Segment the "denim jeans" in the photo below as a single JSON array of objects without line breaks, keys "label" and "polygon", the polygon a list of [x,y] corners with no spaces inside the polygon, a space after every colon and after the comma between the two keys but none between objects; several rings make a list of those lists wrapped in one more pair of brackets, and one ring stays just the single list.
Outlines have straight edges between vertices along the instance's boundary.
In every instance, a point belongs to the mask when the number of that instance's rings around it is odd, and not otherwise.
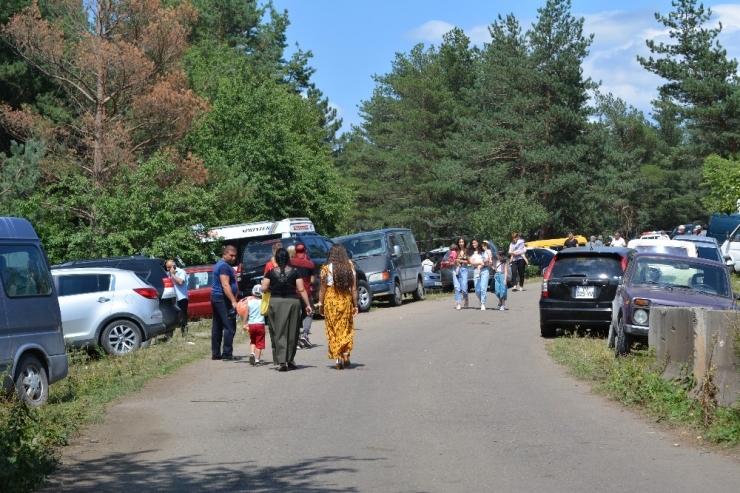
[{"label": "denim jeans", "polygon": [[480,276],[476,280],[475,286],[475,290],[476,294],[479,299],[481,304],[485,304],[486,302],[489,281],[490,279],[490,268],[482,268]]},{"label": "denim jeans", "polygon": [[499,300],[506,300],[507,296],[508,290],[504,273],[495,273],[494,278],[494,291]]},{"label": "denim jeans", "polygon": [[455,292],[455,297],[456,303],[460,304],[463,300],[468,301],[468,268],[464,266],[459,266],[459,272],[456,276],[453,269],[453,281]]}]

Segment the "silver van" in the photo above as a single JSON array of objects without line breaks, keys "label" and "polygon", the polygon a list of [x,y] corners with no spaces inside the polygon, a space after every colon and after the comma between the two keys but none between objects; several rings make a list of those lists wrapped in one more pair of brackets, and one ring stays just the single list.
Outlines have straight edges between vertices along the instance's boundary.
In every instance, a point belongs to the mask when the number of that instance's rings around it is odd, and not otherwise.
[{"label": "silver van", "polygon": [[3,389],[10,390],[15,386],[19,396],[32,406],[39,406],[48,399],[48,385],[67,377],[68,363],[63,336],[59,303],[50,272],[49,262],[37,235],[31,224],[26,219],[10,217],[0,217],[0,278],[2,286],[0,290],[0,371]]},{"label": "silver van", "polygon": [[356,268],[364,271],[374,298],[387,299],[393,307],[402,304],[404,294],[412,294],[415,300],[423,300],[425,295],[424,279],[422,271],[421,259],[417,245],[411,230],[404,228],[391,228],[334,238],[332,242],[343,244]]}]

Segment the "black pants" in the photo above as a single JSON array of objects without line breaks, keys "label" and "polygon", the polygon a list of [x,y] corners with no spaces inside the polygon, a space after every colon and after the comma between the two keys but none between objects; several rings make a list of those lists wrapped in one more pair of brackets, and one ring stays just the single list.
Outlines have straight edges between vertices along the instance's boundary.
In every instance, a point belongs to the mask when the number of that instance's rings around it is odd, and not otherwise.
[{"label": "black pants", "polygon": [[517,278],[520,287],[523,287],[525,274],[525,267],[526,265],[524,259],[519,259],[511,262],[511,267],[512,271],[511,280],[509,287],[514,287],[517,283]]},{"label": "black pants", "polygon": [[[212,324],[212,356],[229,358],[233,356],[233,341],[235,334],[235,322],[228,318],[228,312],[232,307],[231,301],[227,298],[217,295],[210,298],[213,313]],[[223,341],[223,351],[221,347]]]},{"label": "black pants", "polygon": [[181,299],[177,301],[177,304],[180,309],[180,320],[181,330],[183,334],[187,331],[188,317],[188,307],[189,301],[186,297],[185,299]]}]

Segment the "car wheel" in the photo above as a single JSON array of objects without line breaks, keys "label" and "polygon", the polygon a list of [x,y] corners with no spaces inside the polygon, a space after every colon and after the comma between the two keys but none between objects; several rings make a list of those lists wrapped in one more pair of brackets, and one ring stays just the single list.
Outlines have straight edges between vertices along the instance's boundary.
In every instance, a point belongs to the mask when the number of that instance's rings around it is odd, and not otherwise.
[{"label": "car wheel", "polygon": [[360,312],[366,312],[370,310],[372,302],[372,292],[370,287],[367,282],[362,280],[357,280],[358,302],[358,307]]},{"label": "car wheel", "polygon": [[41,363],[36,356],[29,354],[25,354],[19,361],[15,375],[15,386],[17,395],[27,403],[30,407],[37,407],[43,404],[48,398],[48,379],[45,367]]},{"label": "car wheel", "polygon": [[140,347],[142,338],[139,328],[133,322],[126,320],[117,320],[108,324],[103,330],[101,336],[101,345],[107,353],[116,356],[122,356],[135,350]]},{"label": "car wheel", "polygon": [[400,306],[403,301],[403,296],[400,285],[397,281],[394,285],[394,289],[393,293],[389,298],[389,302],[391,306]]},{"label": "car wheel", "polygon": [[420,278],[417,281],[417,287],[413,293],[413,299],[416,301],[420,301],[424,300],[425,294],[425,290],[423,282]]},{"label": "car wheel", "polygon": [[623,327],[620,327],[617,334],[615,345],[615,356],[617,357],[624,356],[629,354],[631,349],[632,339],[630,335],[626,334]]},{"label": "car wheel", "polygon": [[607,340],[607,348],[614,348],[618,330],[617,328],[618,326],[612,319],[612,322],[609,327],[609,330]]},{"label": "car wheel", "polygon": [[540,323],[541,335],[541,337],[546,338],[552,338],[556,336],[556,327],[552,325],[548,324]]}]

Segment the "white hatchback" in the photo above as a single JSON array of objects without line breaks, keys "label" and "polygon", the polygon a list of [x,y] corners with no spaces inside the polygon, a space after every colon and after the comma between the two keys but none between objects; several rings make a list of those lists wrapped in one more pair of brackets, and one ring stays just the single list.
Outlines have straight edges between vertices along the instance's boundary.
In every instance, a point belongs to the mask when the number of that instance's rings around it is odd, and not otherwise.
[{"label": "white hatchback", "polygon": [[687,241],[683,241],[666,239],[645,239],[641,238],[628,241],[627,247],[637,250],[640,253],[651,253],[666,254],[693,257],[698,257],[698,252],[695,244]]},{"label": "white hatchback", "polygon": [[65,343],[77,347],[100,345],[109,354],[119,356],[124,355],[140,347],[142,342],[164,333],[166,329],[160,309],[157,290],[130,271],[111,268],[58,268],[51,271],[58,294]]}]

